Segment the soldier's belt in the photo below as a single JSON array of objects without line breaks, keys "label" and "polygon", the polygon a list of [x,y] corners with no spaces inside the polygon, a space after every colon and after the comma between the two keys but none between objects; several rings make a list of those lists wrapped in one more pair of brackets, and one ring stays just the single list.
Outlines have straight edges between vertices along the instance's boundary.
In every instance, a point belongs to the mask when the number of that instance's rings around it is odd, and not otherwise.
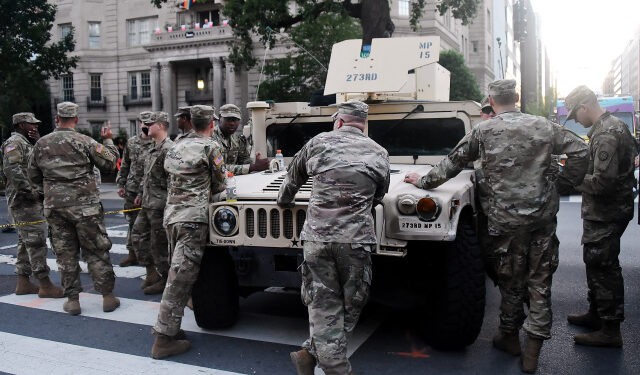
[{"label": "soldier's belt", "polygon": [[[28,225],[37,224],[46,222],[46,220],[38,220],[40,221],[25,222],[10,224],[0,225],[0,229],[8,227],[14,227]],[[132,208],[134,209],[129,209],[105,212],[104,215],[108,215],[120,213],[124,213],[128,212],[137,211],[141,210],[141,208]]]}]

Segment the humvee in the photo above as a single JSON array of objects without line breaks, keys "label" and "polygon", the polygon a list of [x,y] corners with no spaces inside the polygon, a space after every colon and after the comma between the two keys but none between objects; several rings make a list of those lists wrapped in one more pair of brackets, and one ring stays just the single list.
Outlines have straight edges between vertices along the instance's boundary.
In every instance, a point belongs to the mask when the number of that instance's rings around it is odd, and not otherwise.
[{"label": "humvee", "polygon": [[[334,45],[324,95],[335,94],[338,102],[354,98],[370,103],[366,134],[388,150],[391,166],[391,185],[381,205],[373,208],[377,241],[373,254],[373,277],[371,300],[396,307],[398,315],[417,317],[418,326],[432,346],[447,349],[462,348],[474,342],[482,325],[485,303],[485,279],[482,253],[476,238],[476,204],[473,168],[468,169],[435,190],[426,191],[403,182],[404,176],[412,171],[424,175],[446,155],[479,120],[480,106],[474,101],[449,102],[449,72],[438,64],[439,37],[416,37],[412,38],[374,39],[368,56],[361,55],[361,40],[349,40]],[[276,206],[276,198],[287,171],[270,170],[237,177],[237,201],[222,201],[210,204],[210,247],[205,253],[200,274],[192,293],[195,317],[201,328],[221,328],[235,324],[239,311],[239,297],[271,287],[299,289],[301,281],[297,269],[303,259],[301,233],[312,188],[311,179],[298,191],[293,209],[284,209]],[[307,103],[280,103],[252,102],[247,105],[251,113],[250,131],[254,151],[272,157],[281,149],[287,163],[308,140],[320,133],[332,130],[335,105],[311,106]]]}]

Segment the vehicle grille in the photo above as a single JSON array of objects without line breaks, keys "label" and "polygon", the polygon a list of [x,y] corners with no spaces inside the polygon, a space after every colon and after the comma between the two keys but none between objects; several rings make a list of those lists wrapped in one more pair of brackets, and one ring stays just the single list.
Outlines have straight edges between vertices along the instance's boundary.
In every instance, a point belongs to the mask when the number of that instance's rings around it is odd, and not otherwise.
[{"label": "vehicle grille", "polygon": [[299,210],[296,215],[296,233],[299,238],[306,218],[306,212],[303,210]]},{"label": "vehicle grille", "polygon": [[290,239],[294,238],[293,237],[293,215],[291,210],[290,209],[286,209],[283,213],[284,234],[285,238]]},{"label": "vehicle grille", "polygon": [[248,238],[253,238],[257,231],[258,239],[270,239],[293,240],[300,237],[306,217],[306,207],[297,207],[293,209],[287,209],[275,208],[272,206],[263,208],[262,207],[248,207],[244,209],[245,223],[245,233]]},{"label": "vehicle grille", "polygon": [[280,212],[276,209],[272,209],[270,212],[270,222],[271,236],[274,238],[279,238],[280,236]]},{"label": "vehicle grille", "polygon": [[253,209],[247,209],[246,212],[245,216],[246,224],[246,235],[251,238],[255,235],[255,229],[254,224],[255,214]]},{"label": "vehicle grille", "polygon": [[266,238],[267,234],[267,219],[266,210],[262,208],[258,210],[258,233],[261,238]]},{"label": "vehicle grille", "polygon": [[[264,188],[263,187],[263,192],[278,192],[280,188],[284,181],[285,175],[281,175],[275,179]],[[300,192],[311,192],[313,180],[310,177],[299,189]]]}]

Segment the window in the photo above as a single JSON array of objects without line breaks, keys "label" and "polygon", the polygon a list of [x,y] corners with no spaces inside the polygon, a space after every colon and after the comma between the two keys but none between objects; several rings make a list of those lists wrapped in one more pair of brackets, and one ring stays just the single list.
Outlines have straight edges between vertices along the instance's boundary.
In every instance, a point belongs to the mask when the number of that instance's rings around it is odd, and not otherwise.
[{"label": "window", "polygon": [[62,76],[62,93],[63,101],[71,101],[71,102],[75,101],[74,95],[73,74],[68,74],[70,75],[66,75]]},{"label": "window", "polygon": [[152,26],[155,26],[157,22],[157,19],[153,17],[149,18],[145,18],[132,20],[128,20],[128,40],[129,46],[136,46],[141,45],[148,44],[150,41]]},{"label": "window", "polygon": [[408,0],[399,0],[398,3],[398,12],[399,16],[409,16],[410,12],[410,7],[409,5],[410,1]]},{"label": "window", "polygon": [[150,71],[145,71],[141,72],[129,72],[129,99],[134,100],[149,98],[151,97]]},{"label": "window", "polygon": [[99,102],[102,101],[101,80],[101,74],[90,74],[90,100],[95,102]]},{"label": "window", "polygon": [[445,27],[446,26],[449,30],[451,27],[451,15],[450,11],[447,11],[444,16]]},{"label": "window", "polygon": [[101,133],[101,129],[105,126],[104,121],[90,121],[89,124],[93,135],[98,135]]},{"label": "window", "polygon": [[66,24],[60,24],[59,26],[60,34],[60,38],[63,39],[69,34],[71,33],[72,29],[72,24],[70,23]]},{"label": "window", "polygon": [[100,48],[100,23],[98,22],[89,22],[89,48]]},{"label": "window", "polygon": [[477,53],[478,51],[478,41],[472,41],[472,49],[474,53]]},{"label": "window", "polygon": [[492,27],[492,24],[491,13],[489,9],[487,9],[487,30],[490,31],[491,31]]},{"label": "window", "polygon": [[218,9],[213,9],[209,10],[198,12],[197,20],[200,24],[200,28],[206,26],[204,25],[210,22],[214,26],[218,26],[220,22],[219,11]]},{"label": "window", "polygon": [[492,46],[488,46],[487,53],[487,59],[488,65],[492,66],[493,64],[493,59],[491,47]]},{"label": "window", "polygon": [[129,120],[129,136],[134,136],[138,135],[138,129],[139,129],[137,120]]}]

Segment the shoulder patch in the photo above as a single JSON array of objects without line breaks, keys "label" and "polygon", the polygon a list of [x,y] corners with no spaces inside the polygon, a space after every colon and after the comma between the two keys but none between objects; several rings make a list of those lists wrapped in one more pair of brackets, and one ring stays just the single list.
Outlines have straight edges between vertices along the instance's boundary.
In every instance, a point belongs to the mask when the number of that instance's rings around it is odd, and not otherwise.
[{"label": "shoulder patch", "polygon": [[600,161],[606,161],[609,157],[609,153],[606,151],[600,151],[598,154],[598,159],[599,157]]},{"label": "shoulder patch", "polygon": [[7,146],[5,150],[6,153],[7,151],[7,153],[12,151],[16,149],[16,146],[12,145],[11,146]]},{"label": "shoulder patch", "polygon": [[96,147],[96,152],[98,153],[102,153],[102,152],[104,148],[103,144],[98,144]]},{"label": "shoulder patch", "polygon": [[218,166],[223,163],[223,157],[220,153],[214,160],[214,164],[217,166]]}]

